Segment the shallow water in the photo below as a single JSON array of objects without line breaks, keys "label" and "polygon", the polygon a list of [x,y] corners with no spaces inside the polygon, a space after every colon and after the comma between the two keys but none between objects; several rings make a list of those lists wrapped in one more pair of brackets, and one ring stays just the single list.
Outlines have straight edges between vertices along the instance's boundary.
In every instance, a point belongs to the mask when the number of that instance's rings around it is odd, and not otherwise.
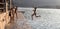
[{"label": "shallow water", "polygon": [[40,17],[35,17],[34,15],[33,19],[34,18],[32,21],[31,17],[32,12],[33,13],[32,9],[33,11],[33,8],[18,8],[18,10],[23,11],[25,11],[24,16],[29,23],[32,27],[32,29],[60,29],[60,10],[58,9],[48,9],[42,8],[38,8],[36,12],[38,13],[36,14],[42,16]]}]

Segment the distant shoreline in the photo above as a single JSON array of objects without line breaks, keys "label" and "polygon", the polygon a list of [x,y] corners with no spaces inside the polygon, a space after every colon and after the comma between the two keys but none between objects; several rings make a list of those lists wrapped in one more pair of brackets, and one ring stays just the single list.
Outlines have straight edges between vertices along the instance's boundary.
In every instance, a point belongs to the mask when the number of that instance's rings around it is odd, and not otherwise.
[{"label": "distant shoreline", "polygon": [[[34,8],[30,7],[18,7],[18,11],[22,11],[21,10],[23,11],[26,10],[34,10]],[[60,10],[60,9],[52,8],[37,8],[37,10]]]},{"label": "distant shoreline", "polygon": [[[40,8],[47,9],[60,9],[60,8],[49,8],[45,7],[47,8],[42,7]],[[34,8],[32,7],[17,7],[20,8]],[[38,8],[39,8],[39,7],[38,6]]]}]

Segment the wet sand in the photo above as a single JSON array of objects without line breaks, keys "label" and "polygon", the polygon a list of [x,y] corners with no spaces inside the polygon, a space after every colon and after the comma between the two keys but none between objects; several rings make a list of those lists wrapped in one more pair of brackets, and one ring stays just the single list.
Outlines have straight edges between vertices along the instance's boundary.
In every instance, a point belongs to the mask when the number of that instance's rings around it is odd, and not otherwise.
[{"label": "wet sand", "polygon": [[15,17],[15,18],[14,22],[10,23],[7,25],[6,24],[6,29],[32,29],[32,28],[28,22],[25,18],[23,14],[20,12],[18,12],[17,16],[18,14],[18,18]]},{"label": "wet sand", "polygon": [[27,19],[25,19],[24,15],[20,12],[18,12],[18,18],[19,19],[15,20],[17,25],[17,29],[32,29],[32,28],[28,22]]}]

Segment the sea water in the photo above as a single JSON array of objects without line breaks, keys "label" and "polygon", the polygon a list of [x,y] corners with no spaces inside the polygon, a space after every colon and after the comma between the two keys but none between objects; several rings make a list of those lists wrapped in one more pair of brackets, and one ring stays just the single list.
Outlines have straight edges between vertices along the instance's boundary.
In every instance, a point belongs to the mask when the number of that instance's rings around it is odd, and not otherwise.
[{"label": "sea water", "polygon": [[32,21],[31,15],[33,14],[33,10],[35,9],[31,8],[28,8],[18,7],[18,11],[25,11],[24,16],[28,21],[29,23],[32,27],[32,29],[60,29],[60,9],[52,9],[48,8],[50,9],[46,8],[37,8],[37,12],[36,10],[37,16],[41,15],[40,16],[42,17],[37,17],[34,16]]}]

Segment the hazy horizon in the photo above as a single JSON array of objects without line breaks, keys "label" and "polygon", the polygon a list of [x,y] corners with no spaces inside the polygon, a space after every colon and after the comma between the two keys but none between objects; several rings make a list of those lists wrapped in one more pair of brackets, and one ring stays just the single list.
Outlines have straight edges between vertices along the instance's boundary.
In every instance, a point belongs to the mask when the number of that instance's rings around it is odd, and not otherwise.
[{"label": "hazy horizon", "polygon": [[13,0],[14,5],[20,7],[50,7],[48,8],[52,7],[53,8],[60,7],[60,0]]}]

